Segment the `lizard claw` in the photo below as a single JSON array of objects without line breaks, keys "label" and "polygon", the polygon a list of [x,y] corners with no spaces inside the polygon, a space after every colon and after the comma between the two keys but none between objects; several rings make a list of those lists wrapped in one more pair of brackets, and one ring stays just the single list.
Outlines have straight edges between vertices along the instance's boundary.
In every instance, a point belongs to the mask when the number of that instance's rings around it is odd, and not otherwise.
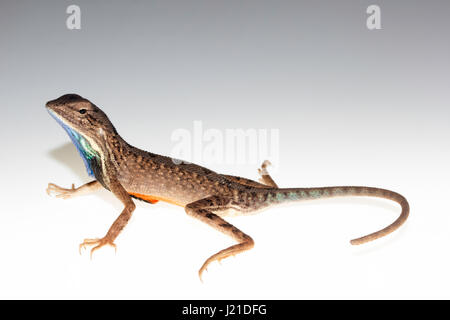
[{"label": "lizard claw", "polygon": [[47,188],[46,190],[47,194],[51,196],[53,195],[57,197],[58,198],[67,199],[71,197],[75,194],[76,190],[74,185],[73,183],[71,189],[66,189],[58,186],[52,183],[49,183]]},{"label": "lizard claw", "polygon": [[92,260],[93,252],[97,250],[106,245],[109,245],[115,248],[115,253],[117,252],[117,248],[115,243],[105,236],[104,238],[84,239],[83,244],[82,242],[79,246],[79,251],[81,255],[81,249],[86,249],[86,246],[95,246],[91,249],[90,253],[90,257]]}]

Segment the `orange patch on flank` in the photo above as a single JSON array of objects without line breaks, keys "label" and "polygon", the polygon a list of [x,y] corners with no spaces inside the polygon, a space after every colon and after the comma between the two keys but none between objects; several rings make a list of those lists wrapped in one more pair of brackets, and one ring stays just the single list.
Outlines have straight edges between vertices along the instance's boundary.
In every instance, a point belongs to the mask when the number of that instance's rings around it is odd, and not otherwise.
[{"label": "orange patch on flank", "polygon": [[171,199],[155,196],[141,194],[135,193],[128,193],[131,195],[135,196],[135,197],[149,202],[153,204],[157,203],[158,201],[162,201],[176,205],[184,207],[184,205],[175,201]]}]

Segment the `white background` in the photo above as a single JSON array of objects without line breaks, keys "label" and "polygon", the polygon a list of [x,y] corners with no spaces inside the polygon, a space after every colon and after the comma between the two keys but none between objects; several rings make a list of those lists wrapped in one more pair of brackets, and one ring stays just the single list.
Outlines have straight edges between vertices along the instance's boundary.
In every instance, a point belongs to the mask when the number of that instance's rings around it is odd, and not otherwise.
[{"label": "white background", "polygon": [[[0,6],[0,75],[2,158],[0,228],[0,298],[89,298],[202,299],[427,298],[449,299],[450,276],[449,145],[449,83],[448,2],[378,1],[382,11],[382,30],[368,31],[365,25],[367,1],[313,2],[230,1],[154,2],[78,1],[82,11],[82,29],[76,32],[65,29],[65,1],[20,2],[3,0]],[[274,180],[282,187],[305,187],[339,185],[365,185],[390,189],[405,195],[411,206],[410,218],[401,229],[382,239],[360,246],[350,246],[349,240],[381,229],[396,219],[401,209],[394,203],[377,199],[341,199],[317,201],[270,209],[254,216],[230,218],[230,222],[254,238],[255,249],[211,265],[200,283],[197,272],[207,257],[233,243],[231,239],[187,216],[182,208],[163,203],[152,205],[139,202],[128,226],[116,240],[117,254],[108,246],[96,252],[91,262],[88,251],[77,252],[83,238],[102,237],[122,210],[121,203],[105,190],[70,200],[54,199],[44,192],[49,181],[65,187],[89,182],[83,163],[65,133],[45,111],[45,102],[71,91],[92,100],[107,113],[121,135],[131,144],[159,154],[169,154],[174,146],[170,135],[178,128],[191,129],[194,120],[201,120],[205,129],[214,128],[222,131],[228,128],[278,129],[280,133],[279,159],[272,171]],[[257,179],[258,164],[230,165],[199,162],[215,171]]]}]

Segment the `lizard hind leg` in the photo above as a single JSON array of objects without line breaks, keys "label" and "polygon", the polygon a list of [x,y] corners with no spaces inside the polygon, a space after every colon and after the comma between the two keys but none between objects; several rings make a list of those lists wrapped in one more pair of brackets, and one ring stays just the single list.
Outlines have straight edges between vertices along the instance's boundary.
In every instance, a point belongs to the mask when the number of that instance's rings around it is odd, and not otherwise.
[{"label": "lizard hind leg", "polygon": [[227,209],[231,199],[224,198],[217,196],[212,196],[188,204],[185,208],[187,214],[204,222],[219,231],[231,237],[239,243],[222,250],[209,257],[203,264],[199,270],[199,276],[202,281],[202,274],[212,262],[217,261],[219,262],[223,259],[253,248],[254,242],[252,238],[217,215],[212,212]]},{"label": "lizard hind leg", "polygon": [[261,177],[259,180],[262,183],[266,185],[271,187],[278,188],[278,186],[267,171],[267,167],[271,165],[270,161],[268,160],[266,160],[262,163],[261,168],[258,168],[258,173],[259,173]]}]

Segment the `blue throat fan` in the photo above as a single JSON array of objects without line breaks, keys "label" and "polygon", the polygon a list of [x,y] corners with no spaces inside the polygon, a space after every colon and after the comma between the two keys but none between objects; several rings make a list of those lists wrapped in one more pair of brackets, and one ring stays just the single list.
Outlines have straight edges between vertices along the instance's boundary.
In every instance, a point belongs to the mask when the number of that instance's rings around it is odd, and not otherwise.
[{"label": "blue throat fan", "polygon": [[95,177],[91,164],[92,160],[95,160],[95,158],[98,158],[98,153],[94,150],[90,144],[84,137],[64,123],[55,115],[53,111],[49,110],[50,115],[60,124],[67,133],[78,151],[86,167],[87,173],[88,171],[89,176]]}]

